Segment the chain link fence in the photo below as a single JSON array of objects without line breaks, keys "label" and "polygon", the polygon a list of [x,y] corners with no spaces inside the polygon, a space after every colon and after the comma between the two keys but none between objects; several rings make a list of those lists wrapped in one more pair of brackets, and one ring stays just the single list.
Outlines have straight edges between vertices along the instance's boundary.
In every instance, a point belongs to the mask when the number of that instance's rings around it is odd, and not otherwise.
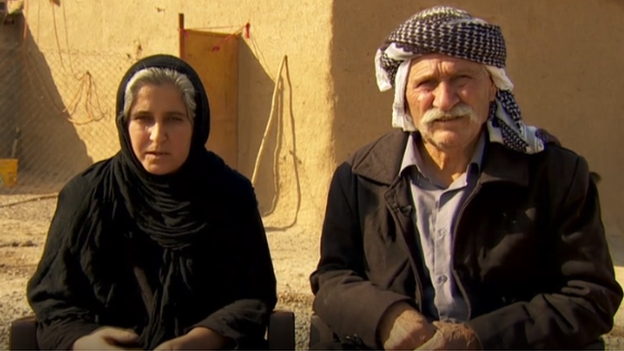
[{"label": "chain link fence", "polygon": [[119,149],[119,142],[115,125],[115,98],[117,87],[124,73],[136,59],[124,53],[63,51],[58,48],[40,48],[17,24],[14,28],[5,24],[0,29],[0,175],[0,194],[44,194],[57,192],[69,179],[93,163],[114,155]]}]

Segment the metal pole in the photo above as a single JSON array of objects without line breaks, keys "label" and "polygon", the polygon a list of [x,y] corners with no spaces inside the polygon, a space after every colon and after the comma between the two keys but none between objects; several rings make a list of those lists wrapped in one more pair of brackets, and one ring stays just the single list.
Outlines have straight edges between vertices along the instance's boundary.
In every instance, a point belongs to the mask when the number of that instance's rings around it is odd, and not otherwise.
[{"label": "metal pole", "polygon": [[183,13],[179,13],[179,55],[181,59],[185,59],[185,32],[184,15]]}]

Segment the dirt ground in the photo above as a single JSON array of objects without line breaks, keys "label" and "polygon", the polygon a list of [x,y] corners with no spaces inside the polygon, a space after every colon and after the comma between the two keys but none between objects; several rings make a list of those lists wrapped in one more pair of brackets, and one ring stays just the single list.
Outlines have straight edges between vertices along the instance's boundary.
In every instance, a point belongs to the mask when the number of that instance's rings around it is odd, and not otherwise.
[{"label": "dirt ground", "polygon": [[[33,198],[33,195],[0,195],[0,350],[8,348],[8,326],[13,319],[32,313],[25,298],[25,284],[32,273],[40,257],[49,223],[55,209],[56,199],[52,198],[21,203],[6,207],[2,206]],[[315,266],[318,255],[318,236],[313,233],[307,233],[302,229],[296,228],[285,231],[268,233],[273,258],[278,281],[279,296],[278,309],[287,309],[296,312],[296,326],[297,350],[307,349],[312,296],[310,292],[308,277]],[[617,325],[611,333],[605,336],[607,349],[616,350],[624,348],[624,325],[621,312],[617,317]],[[616,254],[624,253],[624,240],[616,242],[612,251]],[[618,276],[624,277],[624,269],[618,268]]]}]

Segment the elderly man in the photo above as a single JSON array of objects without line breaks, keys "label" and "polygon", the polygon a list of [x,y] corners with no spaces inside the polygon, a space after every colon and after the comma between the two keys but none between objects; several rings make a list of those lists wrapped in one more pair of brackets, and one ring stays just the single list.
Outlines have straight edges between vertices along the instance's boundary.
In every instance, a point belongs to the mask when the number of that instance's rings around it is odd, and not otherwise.
[{"label": "elderly man", "polygon": [[376,55],[377,81],[381,90],[395,89],[392,126],[399,128],[354,153],[349,160],[337,168],[330,187],[321,241],[321,259],[310,279],[315,296],[314,311],[341,340],[316,346],[312,348],[355,349],[482,349],[585,348],[613,327],[613,318],[622,298],[622,290],[616,281],[602,223],[596,186],[590,175],[587,162],[579,155],[554,143],[547,134],[524,124],[511,91],[513,86],[505,71],[506,49],[500,28],[452,7],[435,7],[416,14],[392,32]]}]

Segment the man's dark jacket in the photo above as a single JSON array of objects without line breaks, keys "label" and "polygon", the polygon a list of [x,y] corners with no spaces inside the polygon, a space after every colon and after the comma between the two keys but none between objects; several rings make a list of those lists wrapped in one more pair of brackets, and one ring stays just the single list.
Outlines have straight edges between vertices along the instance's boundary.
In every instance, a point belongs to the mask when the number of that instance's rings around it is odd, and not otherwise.
[{"label": "man's dark jacket", "polygon": [[[622,290],[616,281],[602,222],[596,185],[590,178],[587,162],[575,153],[560,146],[548,144],[545,151],[532,156],[512,151],[497,143],[487,143],[481,172],[475,189],[459,212],[453,246],[453,274],[469,306],[468,326],[473,329],[484,349],[580,348],[612,329],[614,316],[622,299]],[[408,133],[393,131],[359,150],[337,169],[332,180],[322,232],[320,261],[317,269],[311,276],[312,289],[315,295],[314,310],[342,339],[355,340],[371,348],[381,348],[376,332],[382,315],[394,303],[405,301],[421,311],[423,287],[426,283],[422,256],[418,248],[414,204],[411,198],[408,178],[398,176]]]}]

